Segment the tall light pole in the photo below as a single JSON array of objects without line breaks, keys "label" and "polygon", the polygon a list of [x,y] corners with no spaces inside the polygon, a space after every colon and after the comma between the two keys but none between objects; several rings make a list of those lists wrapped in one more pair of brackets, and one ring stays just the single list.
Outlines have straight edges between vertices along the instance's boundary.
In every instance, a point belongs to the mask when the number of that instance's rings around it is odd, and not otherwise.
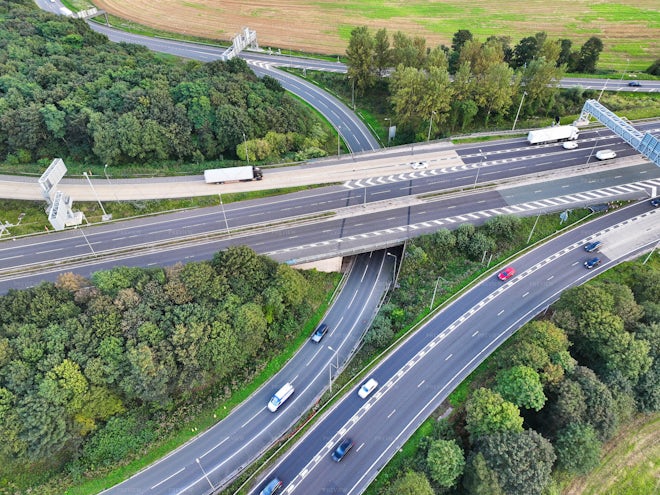
[{"label": "tall light pole", "polygon": [[338,144],[337,148],[338,152],[338,158],[340,155],[341,135],[340,128],[341,130],[341,126],[339,126],[337,127],[338,137]]},{"label": "tall light pole", "polygon": [[512,131],[516,129],[515,128],[523,102],[524,98],[527,94],[526,90],[525,92],[524,90],[523,92],[517,113],[513,124]]},{"label": "tall light pole", "polygon": [[329,385],[330,393],[332,393],[332,369],[333,365],[337,371],[339,369],[338,356],[338,350],[336,350],[330,346],[327,346],[328,349],[335,353],[336,363],[336,365],[331,362],[329,364]]},{"label": "tall light pole", "polygon": [[354,112],[355,110],[355,100],[354,96],[355,90],[355,78],[350,76],[349,77],[349,78],[352,82],[352,90],[351,94],[352,98],[351,97],[352,104],[352,108]]},{"label": "tall light pole", "polygon": [[205,478],[209,484],[212,490],[212,491],[216,489],[215,488],[213,484],[211,482],[202,466],[199,458],[196,458],[196,461],[202,472]]},{"label": "tall light pole", "polygon": [[107,162],[104,166],[104,174],[109,184],[111,184],[111,182],[107,173],[107,169],[108,165]]},{"label": "tall light pole", "polygon": [[111,215],[109,216],[105,210],[99,198],[87,173],[88,172],[83,172],[83,174],[87,180],[95,196],[97,201],[100,206],[103,213],[103,217],[102,218],[103,220],[107,220],[111,219]]},{"label": "tall light pole", "polygon": [[244,144],[246,155],[247,163],[248,167],[250,165],[249,158],[249,154],[247,144],[246,136],[244,132],[242,133],[244,140]]},{"label": "tall light pole", "polygon": [[480,169],[482,165],[484,158],[483,152],[480,148],[479,151],[481,155],[481,159],[477,168],[477,173],[475,179],[474,186],[473,184],[473,189],[477,187],[476,186],[478,180]]},{"label": "tall light pole", "polygon": [[436,281],[436,282],[430,305],[429,310],[430,311],[432,311],[433,305],[437,290],[438,286],[440,280],[443,280],[443,282],[447,282],[443,277],[439,276]]},{"label": "tall light pole", "polygon": [[590,160],[592,156],[596,146],[599,139],[599,132],[600,131],[596,130],[597,136],[594,141],[594,145],[593,145],[590,153],[588,157],[587,164],[588,169],[590,166]]},{"label": "tall light pole", "polygon": [[223,201],[222,200],[221,193],[219,193],[219,195],[220,203],[224,219],[226,227],[227,235],[230,235],[230,231],[226,214],[224,207]]},{"label": "tall light pole", "polygon": [[386,252],[386,255],[394,257],[395,261],[394,260],[393,275],[393,284],[395,284],[396,280],[396,273],[397,263],[398,259],[396,255],[389,252]]},{"label": "tall light pole", "polygon": [[390,129],[391,119],[389,118],[385,118],[384,121],[386,122],[387,128],[387,145],[389,148],[390,142]]},{"label": "tall light pole", "polygon": [[433,119],[433,117],[436,113],[436,111],[432,111],[431,117],[430,118],[428,131],[427,136],[427,142],[431,141],[430,140],[430,136]]},{"label": "tall light pole", "polygon": [[622,74],[620,81],[622,81],[627,71],[629,63],[629,58],[627,58],[627,61],[626,66],[623,73]]}]

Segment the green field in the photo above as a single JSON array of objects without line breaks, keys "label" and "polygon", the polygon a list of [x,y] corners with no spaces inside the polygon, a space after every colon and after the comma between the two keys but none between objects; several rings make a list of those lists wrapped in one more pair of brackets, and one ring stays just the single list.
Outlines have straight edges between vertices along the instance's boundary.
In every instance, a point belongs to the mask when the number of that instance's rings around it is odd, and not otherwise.
[{"label": "green field", "polygon": [[[660,9],[657,0],[595,0],[590,2],[530,0],[505,2],[492,0],[409,0],[405,1],[355,0],[268,0],[253,5],[242,0],[222,0],[217,8],[200,10],[200,6],[209,6],[210,2],[202,0],[162,0],[158,2],[143,0],[95,0],[95,4],[120,18],[165,32],[226,42],[232,34],[247,26],[256,31],[260,46],[327,55],[344,55],[353,28],[367,25],[373,32],[384,27],[391,36],[399,30],[409,36],[425,38],[427,47],[451,44],[453,34],[460,29],[470,30],[475,37],[483,41],[490,36],[509,36],[513,47],[523,38],[544,30],[551,39],[567,38],[573,42],[573,49],[577,50],[591,36],[599,36],[605,45],[598,67],[603,70],[638,72],[645,70],[660,54]],[[117,19],[116,26],[130,28],[124,21]],[[73,4],[85,4],[87,0],[67,0]]]},{"label": "green field", "polygon": [[635,421],[625,426],[613,440],[604,446],[604,454],[601,465],[587,476],[577,479],[563,491],[564,495],[651,495],[660,493],[660,414],[656,414],[638,417]]}]

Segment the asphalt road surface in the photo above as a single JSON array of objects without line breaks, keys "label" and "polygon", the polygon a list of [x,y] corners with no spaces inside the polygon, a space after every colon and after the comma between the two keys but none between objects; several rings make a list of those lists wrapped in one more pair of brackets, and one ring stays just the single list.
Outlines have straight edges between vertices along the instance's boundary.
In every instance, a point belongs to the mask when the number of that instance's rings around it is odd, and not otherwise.
[{"label": "asphalt road surface", "polygon": [[[271,469],[267,471],[251,493],[257,493],[265,481],[276,475],[285,482],[284,494],[360,494],[419,425],[436,409],[454,388],[511,334],[558,298],[565,289],[582,283],[635,254],[651,250],[660,240],[660,211],[643,202],[618,210],[552,240],[511,262],[518,272],[508,282],[501,282],[494,273],[424,324],[369,375],[379,381],[379,388],[366,400],[360,399],[354,387]],[[605,242],[600,254],[603,264],[592,270],[585,269],[583,262],[594,255],[584,252],[584,244],[596,239]],[[351,437],[356,445],[340,464],[329,459],[332,451],[344,437]]]}]

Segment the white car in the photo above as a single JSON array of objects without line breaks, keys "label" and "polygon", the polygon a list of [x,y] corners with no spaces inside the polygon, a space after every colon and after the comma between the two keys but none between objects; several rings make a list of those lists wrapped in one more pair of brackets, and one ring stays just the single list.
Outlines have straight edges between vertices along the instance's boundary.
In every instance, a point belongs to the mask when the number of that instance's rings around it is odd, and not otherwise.
[{"label": "white car", "polygon": [[359,398],[365,399],[378,387],[378,383],[375,379],[371,378],[361,386],[358,392]]},{"label": "white car", "polygon": [[571,150],[578,148],[578,143],[574,141],[566,141],[568,142],[564,142],[562,146],[564,149]]},{"label": "white car", "polygon": [[414,169],[425,169],[428,167],[428,163],[424,161],[419,161],[421,162],[415,162],[411,163],[411,167]]},{"label": "white car", "polygon": [[601,150],[596,153],[596,158],[600,160],[604,160],[611,159],[615,158],[617,156],[615,151],[608,149],[604,150]]}]

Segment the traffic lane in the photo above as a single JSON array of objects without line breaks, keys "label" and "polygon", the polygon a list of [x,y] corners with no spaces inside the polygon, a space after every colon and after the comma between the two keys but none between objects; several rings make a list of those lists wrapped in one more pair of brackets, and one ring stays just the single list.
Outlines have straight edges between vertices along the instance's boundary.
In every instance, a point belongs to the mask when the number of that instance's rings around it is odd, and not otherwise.
[{"label": "traffic lane", "polygon": [[272,69],[268,69],[257,66],[252,66],[253,71],[259,76],[268,75],[278,80],[284,88],[297,94],[330,120],[334,127],[338,129],[349,150],[355,152],[380,149],[380,146],[376,140],[350,109],[339,100],[315,86],[288,73]]},{"label": "traffic lane", "polygon": [[[37,284],[42,280],[54,281],[61,272],[73,271],[87,277],[95,271],[112,268],[118,264],[125,266],[168,266],[180,261],[206,260],[211,258],[216,252],[232,245],[248,244],[259,253],[272,253],[272,257],[281,261],[313,255],[317,251],[333,249],[337,238],[337,227],[341,228],[343,222],[331,221],[321,225],[305,226],[294,229],[280,229],[270,233],[245,236],[235,235],[228,239],[201,242],[194,247],[174,247],[156,254],[142,253],[138,256],[130,254],[100,263],[90,260],[79,263],[74,267],[50,268],[37,275],[26,274],[4,279],[0,284],[0,290],[5,292],[10,288],[26,288]],[[291,240],[301,238],[315,245],[326,238],[334,243],[330,245],[307,246],[304,252],[300,250],[290,251]],[[382,233],[381,241],[390,239],[394,242],[403,240],[403,235]],[[299,239],[298,245],[307,245]],[[357,239],[356,245],[363,241]],[[390,217],[384,217],[385,221]]]},{"label": "traffic lane", "polygon": [[[459,337],[471,332],[471,336],[485,341],[503,340],[517,327],[518,315],[529,311],[530,306],[535,308],[534,312],[542,306],[557,298],[563,289],[597,275],[596,270],[586,270],[580,265],[584,256],[581,245],[569,250],[558,258],[558,262],[572,265],[573,270],[562,270],[557,273],[556,266],[542,265],[538,267],[532,276],[516,278],[502,286],[504,290],[492,301],[485,305],[479,315],[479,320],[485,324],[477,325],[471,316],[450,334],[445,342],[436,346],[440,353],[435,359],[431,353],[423,358],[433,362],[435,367],[426,367],[415,364],[414,368],[427,373],[429,369],[439,372],[439,383],[446,383],[445,372],[442,368],[444,362],[451,360],[460,363],[469,362],[473,355],[473,351],[468,351],[469,346],[461,345],[462,341]],[[418,381],[417,387],[403,386],[403,378],[396,389],[396,404],[408,404],[419,403],[414,397],[410,397],[410,392],[426,384],[433,383],[433,377],[415,376]],[[345,491],[355,483],[352,476],[342,484],[340,471],[332,474],[331,485],[326,484],[325,487],[339,488]],[[399,411],[385,407],[382,411],[380,424],[387,424],[382,415],[386,413],[388,420],[400,411],[401,415],[396,417],[401,420],[406,411],[404,407]],[[360,432],[358,424],[351,431],[340,436],[351,436],[359,444]],[[324,483],[323,471],[315,472],[313,476],[315,488]],[[360,420],[366,425],[376,424],[365,417]],[[310,493],[310,486],[304,486],[299,493]],[[373,430],[364,435],[371,441],[374,439]],[[586,272],[579,273],[576,281],[574,267]],[[383,446],[374,445],[376,452],[383,452]],[[533,301],[535,295],[544,295],[539,300]],[[378,410],[375,405],[368,413]],[[392,372],[400,368],[394,364]],[[531,292],[532,298],[524,300]],[[551,290],[548,298],[547,289]],[[382,430],[389,430],[385,425]],[[506,298],[501,294],[507,294]],[[426,395],[428,391],[419,397]],[[542,285],[543,291],[539,290]]]}]

